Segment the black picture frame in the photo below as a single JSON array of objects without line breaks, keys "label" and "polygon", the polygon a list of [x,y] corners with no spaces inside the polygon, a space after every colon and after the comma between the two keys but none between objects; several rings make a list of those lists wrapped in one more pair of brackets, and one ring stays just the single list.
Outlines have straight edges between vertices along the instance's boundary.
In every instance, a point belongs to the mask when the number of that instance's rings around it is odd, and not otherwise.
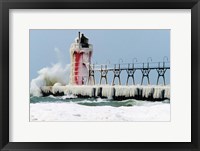
[{"label": "black picture frame", "polygon": [[[144,151],[148,150],[179,151],[199,151],[200,149],[200,128],[199,130],[200,124],[200,102],[199,104],[200,93],[198,93],[200,82],[199,78],[200,72],[199,68],[200,66],[200,22],[200,5],[199,0],[97,0],[95,1],[89,0],[23,0],[0,0],[0,61],[0,131],[0,148],[2,151],[15,150],[21,151],[30,150],[36,151],[41,150],[137,150]],[[80,142],[57,142],[49,143],[45,142],[41,143],[37,142],[32,143],[28,142],[9,142],[9,9],[191,9],[191,25],[192,29],[191,34],[191,61],[191,78],[191,102],[192,100],[191,113],[191,135],[192,137],[191,142],[133,142],[132,143],[128,142],[86,142],[88,143]]]}]

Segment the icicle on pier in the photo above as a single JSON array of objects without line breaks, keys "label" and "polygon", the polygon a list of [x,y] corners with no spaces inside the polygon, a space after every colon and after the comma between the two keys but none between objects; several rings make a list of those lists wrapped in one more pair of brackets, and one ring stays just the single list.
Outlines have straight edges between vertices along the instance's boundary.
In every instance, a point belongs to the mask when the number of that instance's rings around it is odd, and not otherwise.
[{"label": "icicle on pier", "polygon": [[93,98],[91,97],[96,98],[100,97],[101,98],[105,98],[117,100],[132,99],[142,100],[161,101],[166,99],[170,99],[170,86],[159,86],[155,85],[143,86],[139,85],[123,86],[100,85],[88,85],[76,86],[68,85],[66,86],[47,86],[41,87],[42,92],[43,96],[53,95],[56,96],[70,95],[74,95],[81,98],[86,98],[88,97]]},{"label": "icicle on pier", "polygon": [[[123,63],[123,60],[117,64],[95,64],[91,63],[91,59],[93,52],[93,48],[92,44],[89,44],[89,40],[84,35],[79,32],[78,36],[72,44],[70,48],[71,63],[70,78],[69,85],[63,86],[56,82],[53,86],[41,86],[41,92],[43,96],[53,95],[57,96],[66,95],[74,95],[78,97],[92,97],[96,98],[98,97],[111,99],[118,100],[129,99],[131,98],[141,100],[150,100],[154,101],[159,100],[170,99],[170,85],[166,85],[165,76],[167,70],[170,70],[170,64],[167,57],[164,57],[162,62],[152,62],[152,59],[149,57],[146,62],[142,63],[136,63],[138,59],[133,59],[133,63]],[[150,76],[150,72],[154,72],[157,76],[156,85],[151,85]],[[141,76],[141,80],[140,84],[136,84],[135,79],[135,73],[140,72]],[[112,80],[111,84],[108,84],[108,72],[111,76]],[[143,81],[146,77],[148,85],[143,85]],[[123,73],[123,79],[127,79],[123,86],[122,80],[122,71]],[[164,80],[163,81],[163,85],[158,85],[160,79]],[[130,79],[132,82],[131,86],[129,83]],[[97,79],[96,75],[99,75],[99,79]],[[116,85],[116,80],[118,80],[118,85]],[[99,81],[99,83],[96,82]]]}]

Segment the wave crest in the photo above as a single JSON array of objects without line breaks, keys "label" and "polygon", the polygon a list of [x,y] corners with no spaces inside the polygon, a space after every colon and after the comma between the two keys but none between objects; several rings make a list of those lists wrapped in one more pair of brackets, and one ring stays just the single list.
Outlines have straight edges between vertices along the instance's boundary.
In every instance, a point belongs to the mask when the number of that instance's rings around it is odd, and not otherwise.
[{"label": "wave crest", "polygon": [[57,83],[60,83],[61,85],[65,85],[69,83],[70,68],[70,64],[68,64],[64,67],[60,64],[62,63],[56,63],[58,64],[54,64],[50,67],[48,67],[42,68],[42,69],[38,71],[38,77],[34,79],[32,79],[30,86],[30,95],[33,96],[42,96],[41,90],[40,87],[45,86],[52,86]]}]

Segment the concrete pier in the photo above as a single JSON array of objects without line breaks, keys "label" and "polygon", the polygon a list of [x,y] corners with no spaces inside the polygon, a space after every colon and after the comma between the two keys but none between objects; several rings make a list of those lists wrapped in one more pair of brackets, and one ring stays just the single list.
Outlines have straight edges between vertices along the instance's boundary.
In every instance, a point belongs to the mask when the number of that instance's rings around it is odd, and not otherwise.
[{"label": "concrete pier", "polygon": [[148,86],[141,85],[121,86],[117,85],[113,86],[109,85],[84,85],[80,86],[69,85],[65,86],[45,86],[41,87],[41,91],[43,96],[53,95],[56,96],[70,95],[74,95],[78,97],[86,98],[88,97],[92,98],[92,97],[96,98],[100,97],[101,98],[105,98],[117,100],[132,99],[144,100],[157,101],[161,101],[165,99],[170,99],[170,86],[168,85],[158,86],[160,85],[146,85]]}]

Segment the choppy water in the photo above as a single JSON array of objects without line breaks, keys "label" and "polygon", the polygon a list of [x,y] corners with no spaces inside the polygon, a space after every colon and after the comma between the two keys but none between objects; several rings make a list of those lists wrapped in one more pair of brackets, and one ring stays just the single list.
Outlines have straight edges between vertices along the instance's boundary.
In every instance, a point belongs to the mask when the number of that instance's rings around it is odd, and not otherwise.
[{"label": "choppy water", "polygon": [[90,106],[106,106],[119,107],[123,106],[127,107],[132,106],[150,106],[158,104],[168,103],[170,102],[169,100],[165,100],[161,102],[156,102],[144,101],[132,99],[125,100],[119,101],[114,100],[110,99],[92,98],[82,99],[84,98],[72,98],[60,97],[48,96],[50,97],[31,97],[30,99],[30,103],[45,103],[43,102],[50,103],[73,103],[81,105]]},{"label": "choppy water", "polygon": [[30,97],[30,121],[170,121],[170,100],[165,100],[161,102],[157,102],[143,101],[131,99],[120,101],[111,100],[107,99],[96,98],[90,98],[84,99],[80,98],[76,98],[73,96],[68,96],[58,97],[51,96],[47,97]]}]

